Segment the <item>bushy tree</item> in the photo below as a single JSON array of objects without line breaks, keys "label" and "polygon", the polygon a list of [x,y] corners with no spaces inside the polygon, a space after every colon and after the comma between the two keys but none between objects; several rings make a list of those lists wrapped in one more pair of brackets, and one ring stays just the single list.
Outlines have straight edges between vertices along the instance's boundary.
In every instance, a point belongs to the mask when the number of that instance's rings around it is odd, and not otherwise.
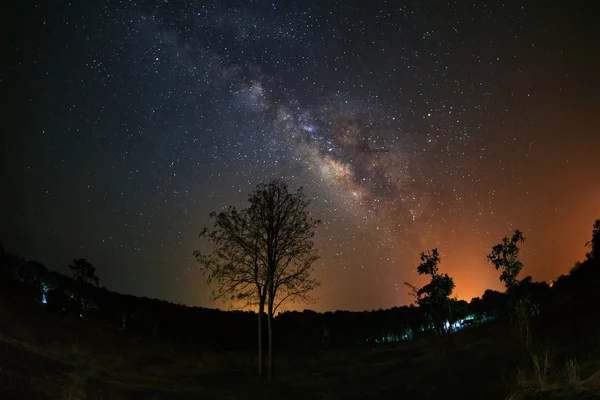
[{"label": "bushy tree", "polygon": [[92,284],[99,285],[99,279],[96,273],[96,268],[90,263],[85,259],[75,259],[69,266],[72,272],[73,278],[78,282],[82,284],[88,283]]},{"label": "bushy tree", "polygon": [[454,289],[455,285],[453,279],[447,274],[440,274],[438,265],[441,260],[437,247],[431,251],[420,255],[421,264],[417,268],[417,272],[421,275],[428,275],[432,278],[429,283],[419,289],[408,283],[404,283],[412,288],[414,294],[418,305],[423,309],[426,315],[431,321],[439,333],[443,333],[444,329],[444,325],[450,316],[452,304],[450,297]]},{"label": "bushy tree", "polygon": [[495,290],[487,289],[482,296],[482,305],[486,315],[489,317],[496,317],[506,312],[507,306],[507,294]]},{"label": "bushy tree", "polygon": [[501,242],[493,247],[490,253],[487,257],[488,261],[491,262],[496,270],[501,270],[500,281],[504,282],[507,290],[511,290],[514,286],[518,284],[517,276],[521,271],[523,267],[522,262],[518,259],[520,248],[519,250],[518,244],[524,242],[525,239],[523,235],[519,230],[515,230],[512,237],[504,237]]},{"label": "bushy tree", "polygon": [[[507,291],[510,307],[514,311],[513,317],[517,324],[519,329],[519,336],[522,344],[529,347],[531,343],[530,326],[530,322],[533,315],[537,314],[539,309],[537,304],[530,299],[527,294],[520,290],[520,282],[517,278],[523,267],[522,263],[518,258],[520,250],[518,244],[524,242],[525,239],[521,231],[515,230],[511,238],[504,237],[501,242],[493,247],[491,253],[486,257],[494,266],[496,270],[502,270],[500,280],[504,283]],[[531,281],[531,277],[525,278],[524,287]]]},{"label": "bushy tree", "polygon": [[313,219],[307,211],[310,203],[301,189],[294,193],[289,190],[286,184],[277,179],[267,184],[262,183],[249,195],[247,208],[240,211],[230,207],[219,213],[210,214],[214,222],[213,228],[204,230],[200,236],[213,245],[212,251],[196,251],[195,254],[203,271],[207,274],[209,282],[215,282],[218,287],[215,297],[228,296],[233,299],[244,300],[251,304],[257,304],[259,309],[259,373],[262,373],[262,315],[266,306],[268,333],[268,379],[274,378],[272,319],[279,307],[289,301],[299,300],[304,301],[309,300],[309,294],[318,284],[311,276],[313,264],[318,258],[314,246],[314,230],[320,221]]}]

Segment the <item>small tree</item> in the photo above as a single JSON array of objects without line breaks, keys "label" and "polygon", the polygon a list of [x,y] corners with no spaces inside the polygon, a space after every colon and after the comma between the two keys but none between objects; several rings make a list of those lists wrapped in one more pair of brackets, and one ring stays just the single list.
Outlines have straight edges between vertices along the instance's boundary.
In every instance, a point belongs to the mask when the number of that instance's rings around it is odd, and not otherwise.
[{"label": "small tree", "polygon": [[450,297],[455,286],[453,279],[447,274],[440,274],[438,265],[441,260],[437,247],[430,252],[420,254],[421,263],[417,268],[417,272],[421,275],[430,275],[431,279],[429,283],[419,289],[408,283],[404,283],[411,288],[418,304],[424,311],[427,317],[434,325],[439,334],[443,334],[445,323],[450,316],[452,303]]},{"label": "small tree", "polygon": [[496,270],[501,270],[500,281],[504,282],[507,291],[511,291],[518,283],[517,277],[523,267],[522,261],[518,260],[519,250],[518,243],[522,243],[525,239],[522,233],[518,230],[516,230],[511,238],[505,237],[503,238],[501,243],[494,245],[491,252],[487,257],[488,261],[491,262]]},{"label": "small tree", "polygon": [[510,304],[509,305],[514,311],[513,316],[518,324],[520,341],[529,348],[531,339],[530,330],[530,322],[531,318],[537,311],[537,305],[533,303],[526,297],[517,300],[517,295],[516,290],[520,282],[517,278],[523,267],[523,263],[518,258],[520,250],[518,244],[524,242],[525,239],[521,231],[515,230],[511,238],[504,237],[501,242],[493,247],[491,252],[487,257],[488,261],[492,263],[496,270],[501,270],[500,281],[504,282],[507,292]]},{"label": "small tree", "polygon": [[74,279],[81,284],[89,283],[90,284],[99,285],[99,279],[96,273],[96,268],[90,263],[85,259],[74,259],[72,264],[69,265],[70,270],[71,269]]},{"label": "small tree", "polygon": [[268,379],[274,379],[272,320],[274,315],[281,305],[294,300],[309,301],[309,294],[318,284],[311,276],[313,263],[318,259],[313,241],[315,228],[321,222],[312,218],[308,212],[309,201],[300,189],[295,193],[291,193],[286,185],[277,179],[267,184],[260,183],[248,198],[249,206],[239,212],[231,207],[218,214],[212,214],[215,224],[212,230],[204,230],[201,235],[214,245],[212,253],[194,252],[202,268],[208,275],[209,282],[216,282],[219,287],[216,297],[227,295],[235,299],[249,299],[259,306],[259,372],[262,373],[262,339],[261,316],[266,302],[268,334]]}]

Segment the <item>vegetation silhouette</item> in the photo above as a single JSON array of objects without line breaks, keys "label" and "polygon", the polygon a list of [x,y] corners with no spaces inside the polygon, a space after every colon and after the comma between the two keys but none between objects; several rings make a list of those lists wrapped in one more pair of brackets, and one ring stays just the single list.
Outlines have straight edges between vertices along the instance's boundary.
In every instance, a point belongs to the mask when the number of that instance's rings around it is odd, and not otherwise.
[{"label": "vegetation silhouette", "polygon": [[96,273],[96,269],[85,259],[74,259],[72,264],[68,265],[73,274],[73,278],[77,281],[82,284],[91,283],[97,286],[99,285],[99,279]]},{"label": "vegetation silhouette", "polygon": [[203,230],[199,236],[214,246],[211,252],[194,251],[195,255],[209,282],[218,285],[214,298],[228,297],[232,300],[242,300],[247,305],[258,305],[258,371],[262,376],[262,318],[266,302],[268,335],[268,365],[267,376],[270,381],[274,378],[273,341],[272,321],[275,313],[281,305],[289,301],[309,301],[309,294],[319,283],[311,278],[312,265],[318,258],[314,245],[314,230],[320,221],[312,218],[308,211],[310,202],[300,188],[295,194],[279,179],[266,184],[260,183],[248,198],[248,207],[239,211],[234,207],[228,207],[219,213],[211,213],[211,218],[214,222],[213,228]]},{"label": "vegetation silhouette", "polygon": [[493,247],[490,254],[487,257],[488,261],[492,263],[496,270],[501,270],[500,281],[505,284],[507,291],[510,291],[513,287],[519,283],[517,277],[523,268],[523,264],[518,258],[520,249],[517,245],[525,241],[523,234],[517,229],[511,237],[512,238],[504,237],[501,242]]},{"label": "vegetation silhouette", "polygon": [[455,286],[453,279],[447,274],[440,274],[438,264],[442,260],[436,247],[432,251],[420,254],[421,263],[417,268],[418,275],[427,275],[431,276],[430,282],[419,289],[408,283],[404,283],[411,288],[415,297],[417,304],[421,307],[427,318],[427,323],[432,325],[439,334],[443,334],[447,330],[445,325],[451,317],[452,311],[454,304],[450,298]]},{"label": "vegetation silhouette", "polygon": [[523,268],[523,264],[518,258],[520,250],[517,244],[525,242],[525,238],[521,231],[515,230],[512,237],[504,237],[500,243],[492,247],[491,253],[486,257],[494,266],[496,270],[500,270],[501,274],[499,278],[505,285],[509,300],[513,321],[518,325],[520,343],[528,348],[531,344],[530,327],[531,319],[538,311],[538,305],[530,299],[527,289],[531,282],[531,277],[527,277],[522,281],[518,281],[518,276]]},{"label": "vegetation silhouette", "polygon": [[[328,392],[327,385],[334,385],[346,397],[361,397],[365,389],[381,398],[396,398],[399,389],[409,398],[461,398],[467,392],[478,398],[503,398],[511,392],[518,392],[521,399],[560,396],[564,398],[596,398],[600,393],[600,358],[597,339],[600,332],[600,322],[595,317],[600,300],[600,222],[599,218],[593,224],[585,258],[554,282],[536,282],[529,276],[519,279],[518,243],[522,243],[522,234],[503,239],[491,252],[504,276],[505,292],[489,290],[468,302],[452,300],[449,282],[423,290],[420,296],[445,300],[382,310],[356,312],[342,311],[319,313],[311,311],[287,311],[272,315],[272,346],[282,357],[281,375],[287,377],[263,389],[275,392],[301,376],[304,380],[285,394],[293,398],[317,398]],[[13,389],[14,398],[22,398],[25,390],[35,391],[45,390],[41,384],[12,384],[16,378],[30,374],[35,363],[48,369],[35,380],[54,387],[64,396],[65,384],[42,376],[69,376],[73,382],[69,390],[97,393],[99,381],[117,391],[119,387],[103,375],[93,375],[87,384],[75,374],[89,363],[90,357],[119,360],[120,355],[109,356],[112,346],[140,357],[147,353],[159,358],[174,354],[191,362],[213,353],[220,361],[233,352],[239,356],[255,353],[258,334],[256,327],[257,313],[245,311],[228,311],[180,305],[159,300],[120,294],[96,285],[94,279],[76,279],[48,269],[41,263],[24,259],[6,251],[0,242],[0,342],[4,347],[4,356],[0,358],[0,393]],[[429,304],[450,304],[451,313],[446,313],[444,332],[455,339],[454,349],[434,359],[428,358],[427,342],[417,339],[439,335],[442,312],[433,325]],[[432,277],[442,276],[438,269],[440,259],[437,250],[422,255],[421,272]],[[520,333],[521,343],[515,347],[502,332],[509,322],[521,319],[527,322]],[[271,295],[269,285],[278,281],[268,277],[269,269],[261,265],[265,274],[263,287],[265,309]],[[228,379],[240,382],[244,380],[236,374],[247,364],[240,362],[222,372]],[[129,371],[157,361],[131,361],[127,358],[119,364]],[[250,253],[232,253],[245,263],[235,267],[250,270]],[[217,380],[224,395],[237,397],[234,386]],[[393,357],[400,357],[393,367],[403,372],[390,376]],[[167,387],[161,387],[159,397],[171,398]],[[441,378],[432,383],[428,378],[432,373]],[[159,383],[165,376],[170,366],[160,372]],[[371,368],[377,368],[377,375],[368,375]],[[213,371],[219,371],[219,364],[211,363]],[[338,379],[328,378],[329,374],[341,374]],[[309,378],[319,370],[319,379]],[[519,304],[528,304],[528,308],[519,309]],[[256,369],[255,360],[247,363]],[[259,187],[269,192],[269,185]],[[82,350],[78,350],[80,333]],[[506,378],[498,381],[498,373]]]}]

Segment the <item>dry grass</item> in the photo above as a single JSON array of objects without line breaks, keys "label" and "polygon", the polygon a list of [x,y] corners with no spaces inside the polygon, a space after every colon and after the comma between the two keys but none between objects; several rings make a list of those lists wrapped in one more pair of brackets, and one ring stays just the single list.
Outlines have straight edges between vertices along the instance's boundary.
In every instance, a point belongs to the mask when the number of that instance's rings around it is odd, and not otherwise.
[{"label": "dry grass", "polygon": [[[576,359],[570,358],[565,361],[564,370],[559,370],[551,372],[551,365],[549,351],[546,349],[541,355],[532,354],[531,358],[532,372],[531,379],[528,379],[524,370],[517,368],[517,384],[519,389],[506,398],[506,400],[561,399],[595,399],[600,398],[600,385],[593,383],[600,382],[600,370],[584,381],[581,380],[581,368]],[[588,370],[598,367],[596,360],[590,360],[589,364],[586,365]]]},{"label": "dry grass", "polygon": [[580,371],[579,365],[576,360],[572,359],[568,359],[565,363],[565,368],[567,377],[567,381],[569,385],[576,386],[581,386]]},{"label": "dry grass", "polygon": [[548,382],[549,358],[549,351],[547,347],[541,356],[534,353],[531,356],[533,365],[534,373],[535,378],[539,386],[539,388],[543,390],[547,388]]},{"label": "dry grass", "polygon": [[60,400],[87,400],[87,392],[86,390],[88,378],[84,372],[76,368],[74,371],[68,374],[61,382]]},{"label": "dry grass", "polygon": [[[558,371],[551,370],[550,361],[575,354],[550,355],[548,349],[523,361],[522,347],[516,348],[501,322],[494,322],[460,332],[454,336],[455,347],[436,357],[428,341],[417,341],[395,344],[277,354],[278,382],[266,385],[256,377],[256,352],[214,352],[195,347],[129,337],[120,337],[100,326],[60,320],[54,316],[41,315],[20,326],[14,326],[0,338],[0,346],[22,349],[13,353],[22,354],[28,369],[25,373],[17,368],[9,371],[35,390],[38,397],[21,397],[65,400],[128,399],[151,400],[212,398],[253,399],[374,399],[465,398],[466,390],[469,398],[502,399],[513,389],[524,393],[551,393],[569,382],[577,382],[598,369],[578,354],[579,364],[574,358]],[[510,371],[516,371],[517,381],[505,382],[502,378]],[[587,390],[593,382],[576,387],[570,386],[573,393]],[[20,321],[15,315],[7,315],[6,321]],[[58,372],[53,365],[58,363],[64,364]]]},{"label": "dry grass", "polygon": [[519,367],[517,367],[516,376],[518,388],[524,388],[528,387],[529,383],[525,371]]}]

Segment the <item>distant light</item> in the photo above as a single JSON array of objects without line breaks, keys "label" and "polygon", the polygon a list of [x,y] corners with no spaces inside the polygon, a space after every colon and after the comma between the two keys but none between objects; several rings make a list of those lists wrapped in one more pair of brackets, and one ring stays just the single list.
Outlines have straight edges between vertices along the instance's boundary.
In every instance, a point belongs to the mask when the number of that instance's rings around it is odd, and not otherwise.
[{"label": "distant light", "polygon": [[47,300],[46,295],[44,292],[42,295],[42,302],[43,304],[47,304]]}]

